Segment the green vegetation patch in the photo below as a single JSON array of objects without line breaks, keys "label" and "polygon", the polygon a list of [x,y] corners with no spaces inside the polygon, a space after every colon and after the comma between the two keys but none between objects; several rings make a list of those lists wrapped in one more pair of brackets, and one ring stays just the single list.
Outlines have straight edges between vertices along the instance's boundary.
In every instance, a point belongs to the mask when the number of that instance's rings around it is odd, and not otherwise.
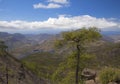
[{"label": "green vegetation patch", "polygon": [[22,59],[23,63],[31,70],[41,78],[50,79],[52,74],[53,74],[53,73],[57,68],[59,64],[62,60],[61,58],[63,57],[59,56],[56,54],[51,53],[47,52],[42,52],[40,53],[32,54],[32,55],[25,57],[27,58]]},{"label": "green vegetation patch", "polygon": [[108,84],[110,82],[115,82],[119,80],[120,80],[120,70],[119,69],[111,68],[104,68],[100,73],[99,77],[101,82],[103,83],[101,84]]}]

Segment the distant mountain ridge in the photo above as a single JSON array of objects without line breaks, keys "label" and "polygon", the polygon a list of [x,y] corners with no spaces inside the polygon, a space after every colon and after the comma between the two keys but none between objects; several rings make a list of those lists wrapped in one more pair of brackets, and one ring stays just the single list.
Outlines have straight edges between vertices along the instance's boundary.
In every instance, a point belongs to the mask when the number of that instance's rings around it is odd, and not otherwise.
[{"label": "distant mountain ridge", "polygon": [[[5,41],[9,48],[10,53],[11,53],[15,56],[19,58],[21,58],[27,55],[38,52],[54,52],[54,43],[55,39],[56,39],[60,38],[60,34],[55,35],[49,34],[22,34],[18,33],[12,34],[5,32],[0,32],[0,40],[1,40]],[[104,41],[111,42],[120,42],[120,34],[119,32],[109,31],[101,31],[101,33],[103,36],[102,40]]]},{"label": "distant mountain ridge", "polygon": [[120,42],[120,31],[102,31],[101,34],[106,37],[104,39],[117,43],[118,42]]},{"label": "distant mountain ridge", "polygon": [[101,31],[101,34],[106,35],[120,35],[120,31]]},{"label": "distant mountain ridge", "polygon": [[6,45],[10,48],[8,50],[13,54],[16,56],[19,56],[24,53],[26,55],[34,50],[34,48],[33,47],[38,45],[45,41],[46,40],[50,39],[54,36],[50,34],[43,34],[31,35],[33,34],[29,35],[23,34],[18,33],[12,34],[5,32],[0,32],[0,40],[5,41]]}]

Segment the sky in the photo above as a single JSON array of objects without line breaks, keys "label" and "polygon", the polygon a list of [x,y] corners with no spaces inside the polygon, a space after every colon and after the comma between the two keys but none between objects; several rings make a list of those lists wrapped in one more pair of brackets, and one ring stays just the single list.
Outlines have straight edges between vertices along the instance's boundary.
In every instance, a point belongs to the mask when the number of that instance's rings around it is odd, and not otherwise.
[{"label": "sky", "polygon": [[4,32],[17,33],[54,33],[67,30],[72,30],[79,29],[83,27],[87,27],[85,28],[92,27],[96,27],[102,30],[107,31],[120,31],[120,0],[0,0],[0,31]]}]

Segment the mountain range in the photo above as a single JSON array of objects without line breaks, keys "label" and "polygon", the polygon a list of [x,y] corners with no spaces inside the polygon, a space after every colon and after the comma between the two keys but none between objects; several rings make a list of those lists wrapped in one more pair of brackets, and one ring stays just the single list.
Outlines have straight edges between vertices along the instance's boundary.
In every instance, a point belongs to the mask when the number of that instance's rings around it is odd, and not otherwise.
[{"label": "mountain range", "polygon": [[[51,34],[22,34],[18,33],[12,34],[5,32],[0,32],[0,40],[5,41],[6,45],[9,47],[8,51],[16,57],[19,58],[23,58],[23,57],[33,53],[40,52],[54,52],[54,41],[61,36],[59,35],[61,34],[55,34],[57,35]],[[101,34],[103,35],[102,39],[103,41],[112,42],[114,43],[115,41],[115,43],[120,42],[120,32],[112,31],[102,31]]]}]

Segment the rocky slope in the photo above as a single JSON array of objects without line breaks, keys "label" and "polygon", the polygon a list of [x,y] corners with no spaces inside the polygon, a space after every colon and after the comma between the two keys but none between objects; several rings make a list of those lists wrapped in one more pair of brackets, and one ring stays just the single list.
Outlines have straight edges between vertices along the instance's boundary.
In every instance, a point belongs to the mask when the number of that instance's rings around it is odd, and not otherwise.
[{"label": "rocky slope", "polygon": [[46,80],[40,79],[32,72],[27,68],[26,67],[25,65],[18,60],[8,53],[7,52],[7,51],[2,49],[0,45],[0,84],[48,84],[44,81]]}]

